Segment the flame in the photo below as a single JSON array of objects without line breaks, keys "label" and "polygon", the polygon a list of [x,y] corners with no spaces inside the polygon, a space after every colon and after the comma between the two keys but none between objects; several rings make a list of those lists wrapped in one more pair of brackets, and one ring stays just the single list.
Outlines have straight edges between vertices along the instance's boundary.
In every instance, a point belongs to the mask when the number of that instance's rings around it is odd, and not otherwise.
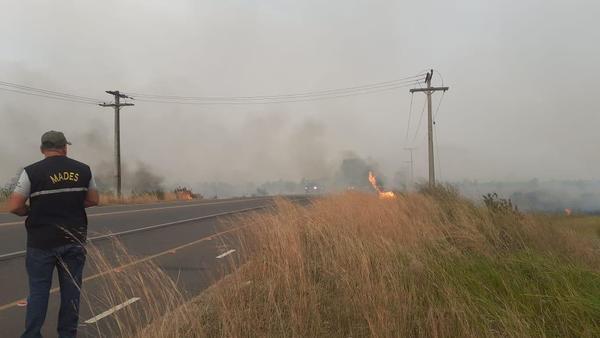
[{"label": "flame", "polygon": [[396,198],[396,196],[394,192],[388,191],[384,191],[378,186],[376,176],[370,171],[369,170],[369,175],[368,177],[369,181],[373,187],[377,192],[380,199],[392,199]]},{"label": "flame", "polygon": [[187,188],[183,187],[178,187],[174,190],[176,197],[176,199],[179,200],[193,200],[194,198],[194,196],[191,190]]},{"label": "flame", "polygon": [[177,200],[193,200],[193,198],[190,192],[184,191],[180,191],[182,192],[176,192],[176,196]]}]

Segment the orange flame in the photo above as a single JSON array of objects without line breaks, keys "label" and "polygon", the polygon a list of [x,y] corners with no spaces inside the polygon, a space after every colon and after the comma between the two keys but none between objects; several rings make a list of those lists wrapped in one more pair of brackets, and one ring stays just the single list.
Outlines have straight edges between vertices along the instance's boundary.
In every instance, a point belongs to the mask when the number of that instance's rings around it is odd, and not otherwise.
[{"label": "orange flame", "polygon": [[178,200],[193,200],[193,198],[190,192],[184,191],[179,191],[181,192],[176,192],[177,201]]},{"label": "orange flame", "polygon": [[193,200],[194,198],[194,196],[191,190],[184,187],[178,187],[174,190],[177,200]]},{"label": "orange flame", "polygon": [[392,199],[396,198],[396,196],[394,192],[388,191],[387,192],[382,190],[377,183],[377,180],[375,175],[370,171],[369,172],[369,178],[368,176],[369,181],[373,187],[377,192],[380,199]]}]

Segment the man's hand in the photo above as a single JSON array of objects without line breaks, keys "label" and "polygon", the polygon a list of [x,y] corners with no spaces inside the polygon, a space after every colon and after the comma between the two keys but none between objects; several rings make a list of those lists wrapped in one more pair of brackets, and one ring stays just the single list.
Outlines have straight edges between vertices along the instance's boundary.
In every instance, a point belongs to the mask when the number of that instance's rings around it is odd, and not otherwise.
[{"label": "man's hand", "polygon": [[97,190],[95,189],[89,189],[87,192],[86,197],[84,203],[84,207],[86,208],[98,205],[99,201],[99,195]]},{"label": "man's hand", "polygon": [[27,199],[28,198],[19,193],[14,192],[10,196],[8,202],[8,210],[9,212],[19,216],[27,216],[28,214],[28,208],[26,204]]}]

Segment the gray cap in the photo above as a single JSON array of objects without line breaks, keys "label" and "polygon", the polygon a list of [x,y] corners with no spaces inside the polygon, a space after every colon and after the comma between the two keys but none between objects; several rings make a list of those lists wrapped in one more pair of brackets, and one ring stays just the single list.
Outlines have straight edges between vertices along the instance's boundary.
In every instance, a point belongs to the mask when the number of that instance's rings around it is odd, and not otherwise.
[{"label": "gray cap", "polygon": [[72,145],[67,140],[62,132],[56,131],[48,131],[42,135],[41,140],[41,146],[44,148],[61,148],[68,144],[68,145]]}]

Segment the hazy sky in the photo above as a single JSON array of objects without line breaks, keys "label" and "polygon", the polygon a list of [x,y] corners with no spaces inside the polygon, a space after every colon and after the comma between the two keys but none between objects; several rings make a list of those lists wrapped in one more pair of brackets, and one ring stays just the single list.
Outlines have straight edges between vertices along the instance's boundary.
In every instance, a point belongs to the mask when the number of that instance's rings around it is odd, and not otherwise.
[{"label": "hazy sky", "polygon": [[[33,1],[3,0],[0,15],[0,80],[109,100],[106,90],[189,96],[238,96],[288,93],[353,86],[407,77],[432,67],[439,71],[450,88],[441,105],[436,126],[441,180],[513,180],[526,179],[600,179],[600,113],[596,97],[600,91],[600,49],[599,2],[539,0],[389,1],[182,0]],[[384,173],[390,176],[407,164],[406,146],[417,146],[415,168],[417,176],[426,176],[425,122],[412,143],[425,95],[415,95],[409,141],[405,143],[410,97],[407,88],[371,95],[313,102],[244,106],[190,106],[136,102],[136,106],[122,109],[123,158],[131,167],[142,161],[172,182],[227,180],[240,182],[325,176],[333,171],[346,150],[378,162]],[[0,181],[5,181],[28,162],[41,158],[38,149],[40,133],[50,129],[61,130],[73,140],[71,155],[97,166],[112,159],[112,109],[8,93],[0,90]],[[433,84],[442,83],[437,73]],[[437,107],[440,93],[432,99]]]}]

